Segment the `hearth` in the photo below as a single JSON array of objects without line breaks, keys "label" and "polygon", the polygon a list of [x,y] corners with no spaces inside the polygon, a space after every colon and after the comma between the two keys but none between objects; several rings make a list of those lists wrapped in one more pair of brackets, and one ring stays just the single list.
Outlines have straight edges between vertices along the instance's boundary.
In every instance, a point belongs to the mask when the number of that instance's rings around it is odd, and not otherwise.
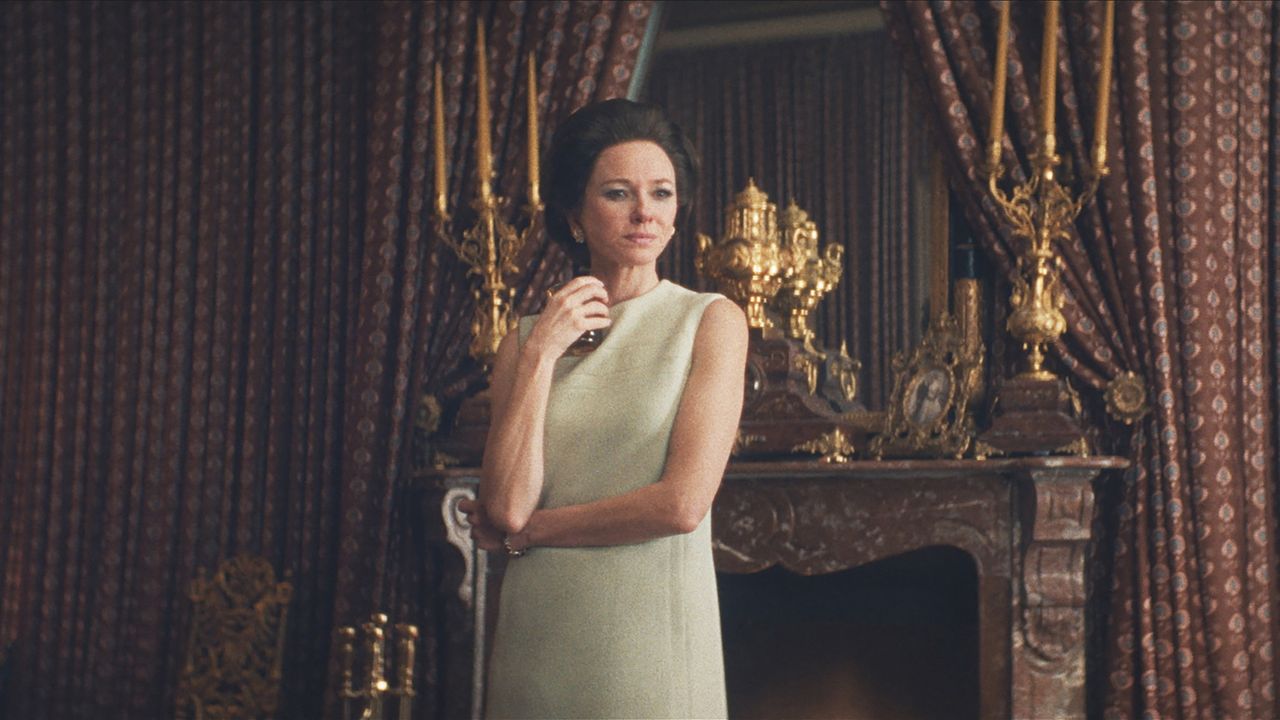
[{"label": "hearth", "polygon": [[730,715],[734,719],[835,718],[855,720],[875,718],[961,720],[978,717],[979,691],[977,574],[972,558],[955,548],[933,546],[837,573],[806,577],[776,567],[750,575],[720,574],[719,581]]}]

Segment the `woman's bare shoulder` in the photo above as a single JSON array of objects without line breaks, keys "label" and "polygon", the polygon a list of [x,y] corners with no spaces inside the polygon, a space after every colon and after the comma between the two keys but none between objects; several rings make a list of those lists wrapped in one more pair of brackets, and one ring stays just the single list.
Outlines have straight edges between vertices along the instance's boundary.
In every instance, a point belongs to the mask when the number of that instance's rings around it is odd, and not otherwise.
[{"label": "woman's bare shoulder", "polygon": [[703,312],[697,335],[696,343],[700,346],[707,346],[718,351],[734,350],[739,347],[746,348],[748,329],[745,313],[737,304],[721,295],[707,305]]}]

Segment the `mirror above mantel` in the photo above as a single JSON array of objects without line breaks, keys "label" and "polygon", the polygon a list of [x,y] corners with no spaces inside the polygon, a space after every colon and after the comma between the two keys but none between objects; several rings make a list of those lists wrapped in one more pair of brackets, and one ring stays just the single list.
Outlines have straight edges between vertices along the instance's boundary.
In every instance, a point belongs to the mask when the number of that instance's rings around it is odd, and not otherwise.
[{"label": "mirror above mantel", "polygon": [[844,250],[841,280],[816,307],[810,319],[816,348],[834,352],[843,345],[860,368],[858,402],[872,412],[886,409],[893,384],[892,356],[918,345],[929,316],[935,261],[948,255],[947,194],[931,132],[886,31],[876,2],[735,2],[661,3],[662,16],[633,96],[663,106],[694,140],[702,159],[701,181],[692,216],[659,266],[665,277],[697,289],[715,290],[714,283],[698,274],[696,233],[723,238],[729,206],[751,181],[782,211],[793,202],[815,223],[820,246],[836,243]]}]

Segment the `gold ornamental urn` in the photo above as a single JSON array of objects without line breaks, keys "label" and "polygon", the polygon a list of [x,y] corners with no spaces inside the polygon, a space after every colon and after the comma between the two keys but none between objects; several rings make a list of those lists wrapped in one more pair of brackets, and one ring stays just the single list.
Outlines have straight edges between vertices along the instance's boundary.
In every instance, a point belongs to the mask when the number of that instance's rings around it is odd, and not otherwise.
[{"label": "gold ornamental urn", "polygon": [[736,195],[726,214],[726,234],[718,243],[704,234],[698,233],[698,251],[695,262],[698,271],[716,284],[717,289],[746,309],[749,326],[764,331],[774,326],[766,313],[766,308],[792,271],[790,253],[782,246],[778,229],[776,207],[751,179],[745,189]]},{"label": "gold ornamental urn", "polygon": [[806,349],[815,353],[812,343],[814,332],[809,326],[808,317],[824,296],[838,284],[842,276],[843,247],[836,243],[829,243],[821,255],[818,250],[819,234],[816,225],[793,200],[783,212],[781,230],[784,250],[789,253],[792,263],[790,276],[785,280],[774,301],[774,307],[787,322],[786,336],[803,342]]}]

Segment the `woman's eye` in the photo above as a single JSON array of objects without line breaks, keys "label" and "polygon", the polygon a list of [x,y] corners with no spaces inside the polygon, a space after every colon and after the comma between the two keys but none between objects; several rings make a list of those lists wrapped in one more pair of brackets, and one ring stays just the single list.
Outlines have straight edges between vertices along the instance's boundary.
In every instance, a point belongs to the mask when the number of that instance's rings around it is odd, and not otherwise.
[{"label": "woman's eye", "polygon": [[661,199],[668,199],[674,196],[674,192],[668,188],[659,188],[654,191],[654,197]]},{"label": "woman's eye", "polygon": [[621,200],[627,197],[626,191],[621,189],[608,189],[604,194],[607,199],[612,200]]}]

